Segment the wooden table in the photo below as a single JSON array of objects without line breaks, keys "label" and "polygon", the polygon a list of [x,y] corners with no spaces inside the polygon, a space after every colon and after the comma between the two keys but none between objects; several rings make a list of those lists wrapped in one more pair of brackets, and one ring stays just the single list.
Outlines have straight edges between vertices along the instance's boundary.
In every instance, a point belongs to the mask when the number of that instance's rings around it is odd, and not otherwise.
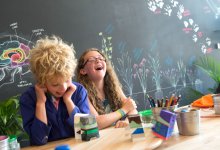
[{"label": "wooden table", "polygon": [[206,149],[213,150],[219,150],[220,148],[220,115],[215,115],[214,110],[212,109],[201,109],[200,112],[200,118],[201,116],[200,125],[200,132],[198,135],[190,136],[184,136],[180,135],[176,126],[172,135],[168,140],[163,142],[156,150],[208,150]]},{"label": "wooden table", "polygon": [[70,138],[62,140],[51,142],[43,146],[34,146],[30,147],[22,148],[22,150],[54,150],[54,148],[58,145],[64,144],[68,144],[71,148],[71,150],[122,150],[134,150],[149,149],[153,149],[159,146],[162,142],[162,140],[158,138],[153,136],[153,134],[151,134],[151,130],[149,130],[149,137],[146,137],[146,140],[142,140],[134,142],[132,142],[130,132],[130,130],[123,128],[116,128],[112,127],[112,128],[105,129],[100,131],[100,138],[91,140],[92,141],[83,141],[77,140],[74,138]]},{"label": "wooden table", "polygon": [[105,129],[100,131],[100,138],[89,141],[88,142],[76,140],[74,138],[70,138],[62,140],[51,142],[43,146],[34,146],[23,148],[21,150],[53,150],[57,145],[66,144],[70,146],[72,150],[142,150],[147,149],[166,150],[205,150],[209,149],[213,150],[220,149],[220,116],[215,116],[213,111],[205,111],[201,110],[200,134],[192,136],[185,136],[179,135],[179,133],[176,124],[174,131],[172,135],[168,140],[164,141],[158,138],[153,136],[151,130],[148,130],[148,135],[145,140],[138,141],[134,142],[131,141],[130,133],[131,131],[121,128],[117,129],[112,127],[112,128]]}]

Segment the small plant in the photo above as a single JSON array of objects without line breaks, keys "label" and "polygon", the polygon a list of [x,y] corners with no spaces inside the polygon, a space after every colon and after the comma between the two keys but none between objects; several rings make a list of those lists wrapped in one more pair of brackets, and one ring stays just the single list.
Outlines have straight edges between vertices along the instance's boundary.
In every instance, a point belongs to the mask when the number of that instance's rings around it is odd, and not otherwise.
[{"label": "small plant", "polygon": [[5,100],[0,102],[0,135],[15,135],[20,139],[28,138],[28,137],[23,128],[22,123],[22,118],[19,111],[19,95],[15,96],[13,96]]},{"label": "small plant", "polygon": [[195,66],[196,66],[202,70],[212,79],[216,82],[216,86],[215,84],[214,89],[210,89],[211,92],[215,92],[216,87],[220,84],[220,61],[219,61],[212,56],[205,55],[201,57],[195,62]]}]

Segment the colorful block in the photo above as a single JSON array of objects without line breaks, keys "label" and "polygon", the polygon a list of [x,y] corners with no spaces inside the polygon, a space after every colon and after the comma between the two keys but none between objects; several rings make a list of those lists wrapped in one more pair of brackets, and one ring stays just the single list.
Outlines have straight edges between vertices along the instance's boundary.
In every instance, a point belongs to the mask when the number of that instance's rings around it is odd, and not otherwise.
[{"label": "colorful block", "polygon": [[162,110],[160,113],[160,115],[156,121],[156,123],[154,127],[152,128],[153,132],[156,136],[165,140],[167,140],[171,135],[173,131],[176,118],[176,114],[171,112],[167,110]]},{"label": "colorful block", "polygon": [[143,128],[138,128],[131,134],[131,138],[133,142],[145,139],[145,136]]},{"label": "colorful block", "polygon": [[142,127],[142,122],[139,114],[134,114],[136,115],[128,115],[129,124],[130,128],[142,128],[143,126]]},{"label": "colorful block", "polygon": [[94,115],[84,114],[77,113],[74,117],[74,124],[75,134],[75,138],[78,139],[85,141],[88,141],[92,139],[100,137],[99,136],[99,132],[96,119]]},{"label": "colorful block", "polygon": [[95,128],[87,130],[82,130],[82,136],[81,134],[82,138],[82,141],[89,141],[93,139],[99,138],[100,137],[98,128]]},{"label": "colorful block", "polygon": [[77,139],[81,140],[81,133],[80,118],[83,116],[88,116],[89,114],[76,113],[74,117],[74,125],[75,139]]}]

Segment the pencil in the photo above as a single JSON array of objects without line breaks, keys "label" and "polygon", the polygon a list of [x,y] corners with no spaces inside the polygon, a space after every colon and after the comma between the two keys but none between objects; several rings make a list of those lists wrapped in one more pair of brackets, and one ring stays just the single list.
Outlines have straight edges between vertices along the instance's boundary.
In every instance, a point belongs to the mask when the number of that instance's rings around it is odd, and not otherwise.
[{"label": "pencil", "polygon": [[167,106],[167,110],[169,106],[171,106],[173,99],[175,96],[175,94],[171,94],[173,95],[171,96]]}]

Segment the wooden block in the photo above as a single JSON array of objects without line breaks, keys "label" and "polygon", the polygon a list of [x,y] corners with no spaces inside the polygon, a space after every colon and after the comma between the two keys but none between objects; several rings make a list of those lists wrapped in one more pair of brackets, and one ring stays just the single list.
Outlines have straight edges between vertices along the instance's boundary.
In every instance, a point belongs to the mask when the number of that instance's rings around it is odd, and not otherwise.
[{"label": "wooden block", "polygon": [[130,128],[142,128],[143,126],[142,127],[142,122],[139,114],[134,114],[136,115],[128,115],[129,124]]},{"label": "wooden block", "polygon": [[88,116],[89,114],[76,113],[74,116],[74,125],[75,139],[77,139],[81,140],[81,132],[80,121],[80,117],[84,116]]},{"label": "wooden block", "polygon": [[131,135],[132,142],[133,142],[146,139],[145,136],[143,128],[137,128]]}]

